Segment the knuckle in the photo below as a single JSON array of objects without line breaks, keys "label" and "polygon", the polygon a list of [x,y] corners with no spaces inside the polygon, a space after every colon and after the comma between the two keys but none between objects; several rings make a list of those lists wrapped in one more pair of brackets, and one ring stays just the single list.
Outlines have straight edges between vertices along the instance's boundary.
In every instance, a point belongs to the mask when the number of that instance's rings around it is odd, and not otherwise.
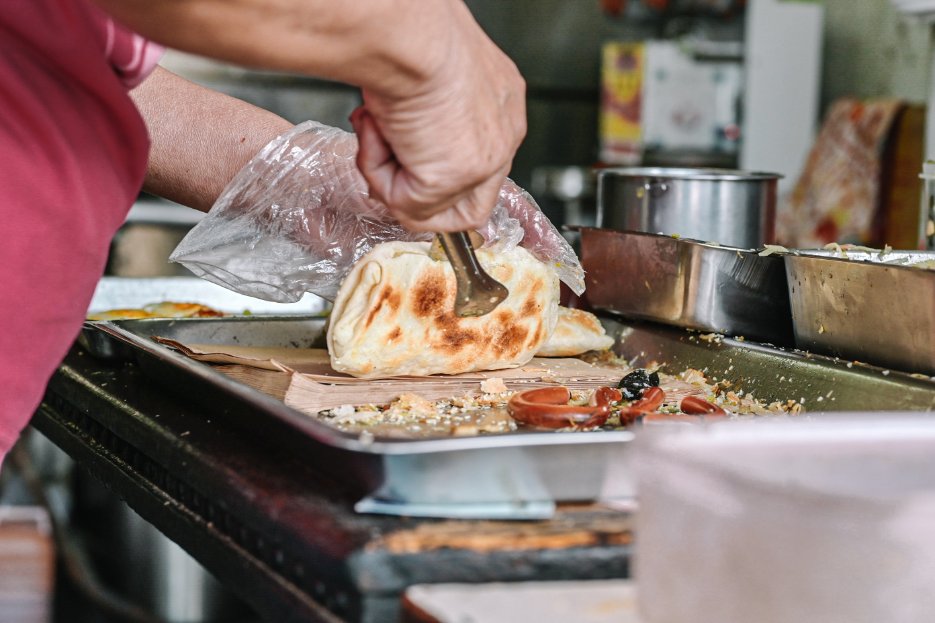
[{"label": "knuckle", "polygon": [[461,175],[464,187],[470,187],[478,185],[490,176],[492,165],[482,162],[478,159],[461,169]]}]

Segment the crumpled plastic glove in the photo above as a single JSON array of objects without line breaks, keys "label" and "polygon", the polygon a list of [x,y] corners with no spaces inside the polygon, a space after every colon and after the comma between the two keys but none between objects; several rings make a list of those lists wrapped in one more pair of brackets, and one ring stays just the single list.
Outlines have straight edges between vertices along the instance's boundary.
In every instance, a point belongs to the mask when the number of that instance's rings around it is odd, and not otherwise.
[{"label": "crumpled plastic glove", "polygon": [[[207,215],[191,230],[169,257],[200,277],[245,295],[277,302],[296,302],[308,291],[333,301],[342,281],[357,260],[379,243],[390,241],[432,240],[433,233],[407,231],[389,215],[385,205],[369,197],[367,185],[356,166],[357,142],[355,134],[307,120],[269,143],[239,172],[221,194]],[[508,249],[521,244],[540,260],[548,264],[577,295],[584,291],[583,269],[573,250],[528,193],[507,178],[487,225],[479,229],[487,248]]]}]

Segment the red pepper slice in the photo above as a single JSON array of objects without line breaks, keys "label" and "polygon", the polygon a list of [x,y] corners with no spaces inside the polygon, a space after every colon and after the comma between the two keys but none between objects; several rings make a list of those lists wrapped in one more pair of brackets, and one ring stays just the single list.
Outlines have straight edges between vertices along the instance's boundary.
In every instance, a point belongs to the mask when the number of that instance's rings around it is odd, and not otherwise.
[{"label": "red pepper slice", "polygon": [[712,418],[727,417],[728,413],[721,407],[708,401],[696,396],[687,396],[680,402],[680,408],[683,413],[691,415],[701,415],[707,418]]},{"label": "red pepper slice", "polygon": [[621,401],[623,398],[622,393],[619,389],[606,386],[597,389],[593,395],[591,401],[592,405],[608,404]]},{"label": "red pepper slice", "polygon": [[665,401],[665,393],[660,387],[649,387],[643,391],[641,398],[630,405],[619,410],[620,416],[621,424],[626,425],[631,424],[639,418],[656,411]]},{"label": "red pepper slice", "polygon": [[604,425],[610,413],[610,402],[619,401],[622,397],[619,391],[613,388],[603,387],[596,390],[592,400],[594,404],[584,405],[568,405],[572,393],[566,386],[556,386],[523,391],[511,397],[507,405],[510,415],[517,421],[526,425],[556,429],[570,427],[588,428]]}]

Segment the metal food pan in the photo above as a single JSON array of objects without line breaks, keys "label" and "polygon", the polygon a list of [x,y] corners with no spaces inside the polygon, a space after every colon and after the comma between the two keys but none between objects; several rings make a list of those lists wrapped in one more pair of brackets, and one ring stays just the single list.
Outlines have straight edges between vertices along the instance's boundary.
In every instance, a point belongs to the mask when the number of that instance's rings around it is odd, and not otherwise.
[{"label": "metal food pan", "polygon": [[[188,358],[151,340],[155,335],[185,342],[271,346],[321,346],[325,328],[323,318],[280,317],[161,320],[149,319],[98,323],[91,329],[122,345],[145,374],[205,413],[233,417],[263,433],[272,418],[307,437],[309,445],[308,461],[364,495],[372,510],[375,502],[410,514],[420,504],[424,513],[446,516],[482,516],[523,517],[548,516],[555,502],[629,498],[635,493],[628,463],[633,430],[571,433],[521,431],[485,436],[412,440],[375,438],[371,443],[335,429],[215,370],[212,366]],[[804,402],[810,412],[828,411],[889,410],[927,411],[935,408],[935,381],[809,354],[724,338],[705,340],[697,333],[651,323],[634,323],[604,316],[605,327],[616,340],[615,351],[638,366],[660,363],[672,374],[690,367],[702,370],[713,380],[731,380],[736,387],[767,401],[792,399]]]},{"label": "metal food pan", "polygon": [[774,242],[776,199],[779,174],[726,169],[646,167],[620,167],[599,170],[597,174],[597,227],[674,234],[717,241],[722,244],[750,248]]},{"label": "metal food pan", "polygon": [[114,342],[103,349],[105,357],[115,353],[130,355],[146,375],[207,414],[220,412],[262,432],[271,418],[307,436],[310,445],[309,460],[366,497],[363,508],[389,511],[402,508],[402,512],[462,516],[473,513],[485,516],[523,518],[550,516],[555,502],[632,496],[629,483],[610,477],[633,435],[631,431],[591,432],[569,435],[535,431],[467,437],[421,439],[367,438],[342,432],[214,369],[153,341],[154,335],[188,343],[270,346],[323,347],[326,319],[289,317],[201,319],[148,319],[101,322],[88,328],[103,335],[95,343]]},{"label": "metal food pan", "polygon": [[787,281],[782,258],[774,255],[762,256],[755,251],[658,234],[595,228],[581,228],[581,260],[586,273],[587,303],[597,310],[608,311],[628,317],[746,338],[782,346],[791,346],[794,342]]},{"label": "metal food pan", "polygon": [[[326,314],[332,307],[332,303],[309,292],[295,303],[277,303],[243,295],[197,277],[163,277],[137,278],[105,276],[99,280],[88,309],[88,314],[117,309],[138,309],[150,304],[168,301],[201,304],[226,313],[238,315],[245,314],[271,316],[286,315],[309,316]],[[79,341],[99,358],[118,358],[127,355],[124,344],[111,340],[103,333],[93,330],[93,326],[97,321],[88,321],[79,336]]]},{"label": "metal food pan", "polygon": [[911,266],[922,262],[935,261],[935,252],[915,251],[893,251],[889,252],[801,250],[783,255],[788,279],[796,344],[799,348],[916,373],[935,374],[935,271]]},{"label": "metal food pan", "polygon": [[615,350],[636,366],[662,365],[668,373],[678,373],[688,368],[700,369],[710,381],[729,381],[733,387],[767,402],[793,400],[803,403],[807,415],[816,416],[830,412],[935,411],[935,379],[799,350],[749,342],[726,337],[709,338],[698,333],[651,323],[637,323],[605,316],[601,320],[609,334],[616,338]]},{"label": "metal food pan", "polygon": [[87,312],[92,313],[121,308],[139,308],[152,303],[168,301],[199,303],[227,313],[238,314],[311,315],[327,311],[332,304],[328,301],[309,292],[295,303],[277,303],[243,295],[197,277],[164,277],[138,278],[105,276],[99,280]]}]

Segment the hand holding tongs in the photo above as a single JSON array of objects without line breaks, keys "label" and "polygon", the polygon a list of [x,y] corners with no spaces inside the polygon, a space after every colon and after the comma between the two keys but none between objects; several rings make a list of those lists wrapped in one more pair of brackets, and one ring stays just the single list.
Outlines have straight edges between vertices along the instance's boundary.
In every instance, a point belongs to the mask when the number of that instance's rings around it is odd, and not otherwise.
[{"label": "hand holding tongs", "polygon": [[473,246],[466,231],[448,233],[439,233],[437,237],[451,264],[456,278],[457,290],[455,305],[455,314],[460,317],[473,317],[485,315],[497,307],[509,294],[508,289],[484,271],[475,255]]}]

